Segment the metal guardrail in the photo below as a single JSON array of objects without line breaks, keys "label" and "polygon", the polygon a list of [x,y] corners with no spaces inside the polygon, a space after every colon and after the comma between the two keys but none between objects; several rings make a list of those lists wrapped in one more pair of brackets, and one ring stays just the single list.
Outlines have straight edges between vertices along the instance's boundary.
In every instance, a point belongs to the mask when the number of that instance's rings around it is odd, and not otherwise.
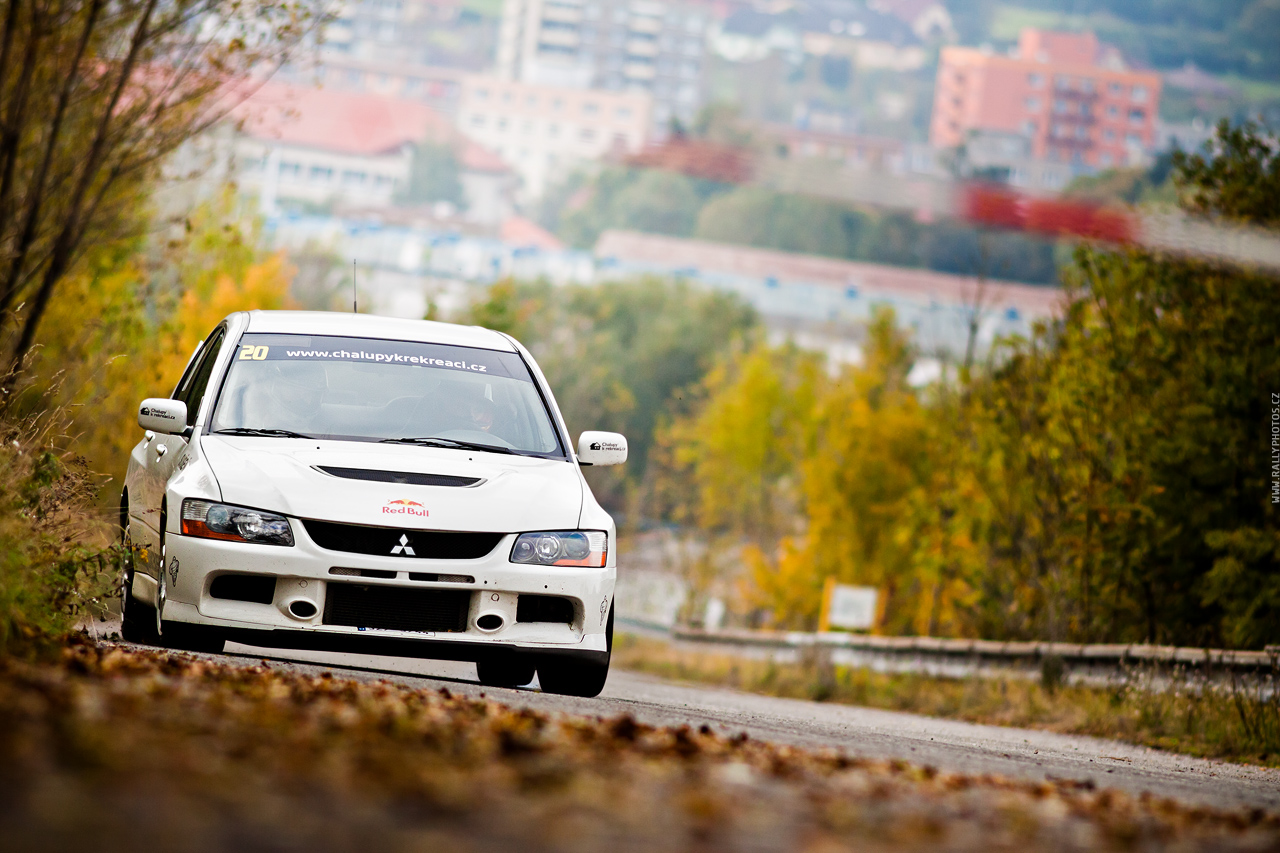
[{"label": "metal guardrail", "polygon": [[1280,646],[1269,646],[1264,652],[1130,644],[1080,644],[1041,642],[1011,642],[923,637],[891,637],[834,632],[818,633],[726,629],[711,631],[677,626],[669,631],[673,639],[692,642],[774,649],[830,648],[887,654],[932,655],[963,659],[972,658],[1014,662],[1040,661],[1052,656],[1071,663],[1126,665],[1156,664],[1189,668],[1217,668],[1253,671],[1269,670],[1278,664]]},{"label": "metal guardrail", "polygon": [[812,662],[895,673],[911,673],[945,677],[1010,677],[1041,680],[1053,668],[1062,682],[1102,686],[1140,681],[1149,689],[1162,690],[1182,684],[1259,688],[1268,695],[1280,685],[1280,646],[1268,646],[1264,651],[1243,651],[1132,644],[1080,644],[1041,642],[1011,642],[923,637],[890,637],[834,632],[820,633],[726,629],[710,631],[682,626],[667,627],[647,620],[620,619],[622,630],[667,639],[679,648],[788,665]]}]

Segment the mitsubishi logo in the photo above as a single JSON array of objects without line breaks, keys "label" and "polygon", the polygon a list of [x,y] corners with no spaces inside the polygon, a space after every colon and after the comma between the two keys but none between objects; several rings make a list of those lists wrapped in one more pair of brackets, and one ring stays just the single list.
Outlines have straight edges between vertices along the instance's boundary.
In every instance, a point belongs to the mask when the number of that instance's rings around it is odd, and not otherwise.
[{"label": "mitsubishi logo", "polygon": [[402,534],[398,544],[392,548],[391,553],[393,555],[415,556],[415,552],[409,544],[409,540],[406,534]]}]

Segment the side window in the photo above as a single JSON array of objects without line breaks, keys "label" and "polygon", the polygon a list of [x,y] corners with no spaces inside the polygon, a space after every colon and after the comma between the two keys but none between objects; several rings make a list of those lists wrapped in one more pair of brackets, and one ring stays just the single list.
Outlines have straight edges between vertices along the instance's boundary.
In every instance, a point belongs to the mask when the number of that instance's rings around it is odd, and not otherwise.
[{"label": "side window", "polygon": [[187,406],[187,426],[193,426],[202,400],[218,355],[225,337],[225,330],[220,328],[210,336],[202,352],[198,363],[180,386],[175,398],[184,401]]},{"label": "side window", "polygon": [[170,399],[179,400],[185,399],[186,394],[201,364],[201,357],[205,351],[205,344],[209,342],[207,338],[198,345],[196,350],[191,356],[182,376],[171,395]]}]

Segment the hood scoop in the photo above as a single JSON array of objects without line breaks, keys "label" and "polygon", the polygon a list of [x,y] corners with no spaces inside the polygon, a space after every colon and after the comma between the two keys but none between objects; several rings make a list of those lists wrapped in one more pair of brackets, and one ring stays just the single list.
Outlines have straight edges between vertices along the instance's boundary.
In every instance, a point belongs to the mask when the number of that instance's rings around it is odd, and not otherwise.
[{"label": "hood scoop", "polygon": [[467,487],[474,486],[483,482],[482,478],[447,475],[365,469],[327,466],[315,466],[316,469],[332,476],[349,479],[400,484],[449,487]]}]

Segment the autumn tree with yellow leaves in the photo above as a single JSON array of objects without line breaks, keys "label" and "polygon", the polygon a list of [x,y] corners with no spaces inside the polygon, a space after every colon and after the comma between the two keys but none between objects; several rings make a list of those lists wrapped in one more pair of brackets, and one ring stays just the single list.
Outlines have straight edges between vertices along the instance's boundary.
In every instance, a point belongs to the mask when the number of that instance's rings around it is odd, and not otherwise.
[{"label": "autumn tree with yellow leaves", "polygon": [[221,319],[233,311],[290,307],[289,287],[294,273],[284,253],[264,251],[253,221],[239,218],[232,194],[225,193],[191,212],[182,236],[158,248],[138,239],[97,246],[78,269],[60,284],[60,298],[50,303],[23,382],[7,412],[14,417],[37,417],[52,407],[68,413],[74,434],[65,437],[67,446],[86,458],[94,472],[117,479],[103,488],[114,497],[131,448],[137,441],[136,410],[140,399],[169,394],[198,344]]},{"label": "autumn tree with yellow leaves", "polygon": [[[1274,273],[1141,251],[1080,248],[1063,274],[1067,299],[1063,313],[1025,340],[1005,341],[979,369],[928,389],[912,389],[904,382],[913,356],[887,314],[870,327],[863,364],[829,378],[791,351],[763,348],[728,360],[707,379],[702,407],[669,428],[672,492],[686,495],[684,514],[718,537],[731,532],[750,573],[738,607],[784,627],[814,627],[825,579],[878,587],[885,607],[879,630],[894,633],[1093,642],[1146,642],[1253,647],[1280,641],[1280,500],[1273,499],[1271,434],[1280,386],[1280,281]],[[1260,226],[1274,225],[1280,186],[1280,147],[1256,125],[1224,126],[1206,154],[1176,159],[1174,176],[1189,212]]]}]

